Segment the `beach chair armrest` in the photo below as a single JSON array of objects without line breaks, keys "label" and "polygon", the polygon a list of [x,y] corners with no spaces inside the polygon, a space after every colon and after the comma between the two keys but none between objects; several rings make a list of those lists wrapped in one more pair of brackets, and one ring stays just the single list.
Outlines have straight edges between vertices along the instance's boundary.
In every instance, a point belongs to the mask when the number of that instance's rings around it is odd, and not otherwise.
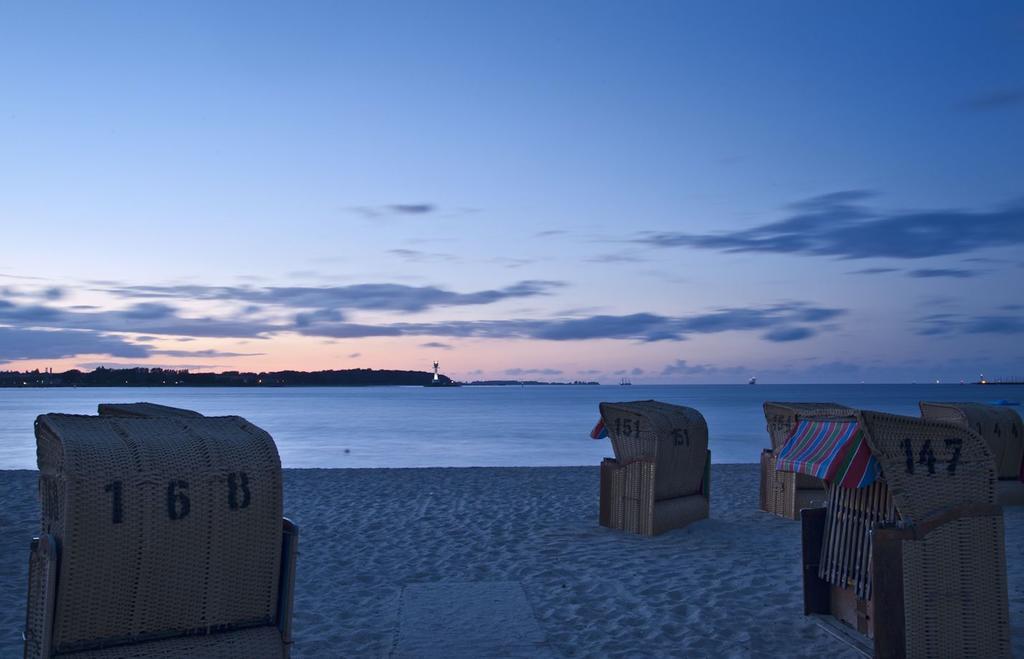
[{"label": "beach chair armrest", "polygon": [[921,540],[937,529],[947,524],[965,518],[1002,516],[1002,507],[995,504],[972,503],[953,507],[931,516],[923,521],[914,523],[904,528],[900,528],[893,526],[884,526],[876,528],[873,532],[884,541],[897,540]]},{"label": "beach chair armrest", "polygon": [[277,625],[287,652],[292,641],[292,623],[294,604],[294,597],[296,562],[298,551],[299,527],[287,518],[282,518],[282,542],[280,580],[278,595],[278,616]]},{"label": "beach chair armrest", "polygon": [[26,659],[38,657],[50,657],[51,650],[56,594],[56,585],[59,562],[59,545],[52,535],[46,534],[31,541],[30,550],[28,593],[26,611],[26,625],[23,633],[24,647],[24,655]]}]

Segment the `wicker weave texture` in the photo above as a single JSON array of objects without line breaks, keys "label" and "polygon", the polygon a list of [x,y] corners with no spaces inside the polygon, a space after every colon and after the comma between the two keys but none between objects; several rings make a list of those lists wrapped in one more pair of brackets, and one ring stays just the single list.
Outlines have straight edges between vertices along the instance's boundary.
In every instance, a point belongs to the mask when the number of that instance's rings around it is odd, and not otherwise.
[{"label": "wicker weave texture", "polygon": [[136,403],[107,403],[98,405],[98,413],[102,416],[129,417],[139,418],[173,416],[198,417],[203,416],[195,411],[152,403],[144,402]]},{"label": "wicker weave texture", "polygon": [[35,545],[30,555],[28,582],[28,594],[26,610],[25,657],[30,658],[41,657],[43,653],[45,615],[45,604],[47,600],[46,585],[47,578],[46,569],[46,559]]},{"label": "wicker weave texture", "polygon": [[653,461],[655,465],[654,499],[659,500],[694,494],[700,491],[707,457],[708,430],[703,416],[695,409],[653,401],[611,403],[605,402],[600,404],[601,415],[610,437],[617,460],[624,465],[639,460]]},{"label": "wicker weave texture", "polygon": [[958,520],[938,529],[921,541],[904,541],[904,598],[906,610],[906,656],[925,658],[1010,657],[1010,629],[1008,612],[1003,520],[1001,515]]},{"label": "wicker weave texture", "polygon": [[106,645],[235,626],[275,623],[281,543],[282,491],[279,457],[270,435],[240,418],[168,416],[157,418],[90,417],[52,414],[39,417],[36,423],[43,533],[53,533],[62,548],[53,636],[55,652],[84,651]]},{"label": "wicker weave texture", "polygon": [[[903,559],[907,657],[996,657],[1009,656],[1009,629],[1002,515],[966,518],[943,525],[922,539],[904,542]],[[990,448],[977,434],[958,425],[873,412],[862,412],[858,415],[871,450],[882,466],[889,492],[904,523],[920,522],[957,506],[996,503],[996,472]]]},{"label": "wicker weave texture", "polygon": [[61,656],[71,659],[273,659],[283,658],[285,654],[277,627],[264,627],[216,633],[208,635],[153,641],[134,645],[79,652]]},{"label": "wicker weave texture", "polygon": [[992,454],[986,443],[976,434],[960,426],[917,418],[865,411],[858,415],[872,452],[881,465],[885,479],[902,517],[906,519],[920,521],[948,508],[973,503],[995,504],[996,474]]},{"label": "wicker weave texture", "polygon": [[974,431],[985,440],[993,454],[999,479],[1014,480],[1019,478],[1024,451],[1024,426],[1020,417],[1016,411],[1008,407],[970,403],[921,402],[919,404],[923,418],[957,424]]}]

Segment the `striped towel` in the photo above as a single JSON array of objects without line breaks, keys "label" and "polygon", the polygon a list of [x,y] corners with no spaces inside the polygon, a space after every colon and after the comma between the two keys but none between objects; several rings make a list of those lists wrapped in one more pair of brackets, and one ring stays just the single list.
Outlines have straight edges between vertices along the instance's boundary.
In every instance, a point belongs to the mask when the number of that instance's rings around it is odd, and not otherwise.
[{"label": "striped towel", "polygon": [[603,419],[599,419],[597,423],[592,430],[590,434],[591,439],[600,439],[608,437],[608,433],[603,421]]},{"label": "striped towel", "polygon": [[779,453],[775,470],[807,474],[849,488],[867,487],[877,479],[879,467],[856,420],[839,420],[825,421],[801,420]]}]

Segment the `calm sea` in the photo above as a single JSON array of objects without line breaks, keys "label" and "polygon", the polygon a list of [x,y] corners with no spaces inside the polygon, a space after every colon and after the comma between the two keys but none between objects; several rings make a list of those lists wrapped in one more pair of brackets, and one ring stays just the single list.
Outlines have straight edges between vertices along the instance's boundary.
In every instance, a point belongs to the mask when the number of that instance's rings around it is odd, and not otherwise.
[{"label": "calm sea", "polygon": [[761,448],[768,443],[761,406],[764,400],[833,401],[856,407],[918,416],[918,400],[987,402],[997,398],[1024,401],[1024,386],[884,385],[559,386],[430,388],[415,387],[242,389],[238,388],[110,388],[0,389],[0,469],[35,469],[35,446],[32,426],[36,415],[48,412],[94,414],[98,403],[148,401],[193,409],[208,415],[241,415],[270,432],[275,438],[285,467],[555,466],[596,464],[612,451],[607,440],[591,441],[587,435],[598,417],[597,404],[601,401],[654,399],[698,408],[708,421],[713,462],[758,462]]}]

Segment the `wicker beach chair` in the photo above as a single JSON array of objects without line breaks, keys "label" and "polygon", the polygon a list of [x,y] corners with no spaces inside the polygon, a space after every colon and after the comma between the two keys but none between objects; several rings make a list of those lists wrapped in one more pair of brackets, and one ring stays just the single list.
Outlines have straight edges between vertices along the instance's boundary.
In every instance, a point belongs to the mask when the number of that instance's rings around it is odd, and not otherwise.
[{"label": "wicker beach chair", "polygon": [[781,468],[822,476],[830,485],[827,508],[802,510],[803,568],[805,614],[815,616],[822,626],[866,655],[878,657],[1005,657],[1011,655],[1002,510],[996,503],[996,475],[991,450],[977,434],[956,424],[864,411],[850,417],[803,421],[778,457]]},{"label": "wicker beach chair", "polygon": [[973,430],[985,440],[994,456],[998,478],[997,488],[998,502],[1005,506],[1024,505],[1024,426],[1017,412],[1008,407],[973,403],[921,402],[919,404],[923,418],[954,423]]},{"label": "wicker beach chair", "polygon": [[267,433],[239,417],[166,414],[159,416],[82,416],[47,414],[36,419],[42,530],[31,546],[24,656],[105,659],[116,657],[285,657],[289,655],[298,529],[282,515],[282,475],[276,445]]},{"label": "wicker beach chair", "polygon": [[600,523],[605,526],[643,535],[652,536],[708,517],[710,490],[710,455],[706,421],[696,409],[652,401],[600,403],[601,420],[612,442],[615,459],[605,459],[601,464],[600,507]]},{"label": "wicker beach chair", "polygon": [[783,402],[767,401],[763,406],[771,447],[762,451],[761,460],[760,509],[787,519],[800,520],[800,509],[824,506],[827,496],[823,480],[798,473],[776,471],[776,456],[794,431],[800,418],[822,418],[851,415],[855,413],[854,409],[832,402],[817,403]]}]

